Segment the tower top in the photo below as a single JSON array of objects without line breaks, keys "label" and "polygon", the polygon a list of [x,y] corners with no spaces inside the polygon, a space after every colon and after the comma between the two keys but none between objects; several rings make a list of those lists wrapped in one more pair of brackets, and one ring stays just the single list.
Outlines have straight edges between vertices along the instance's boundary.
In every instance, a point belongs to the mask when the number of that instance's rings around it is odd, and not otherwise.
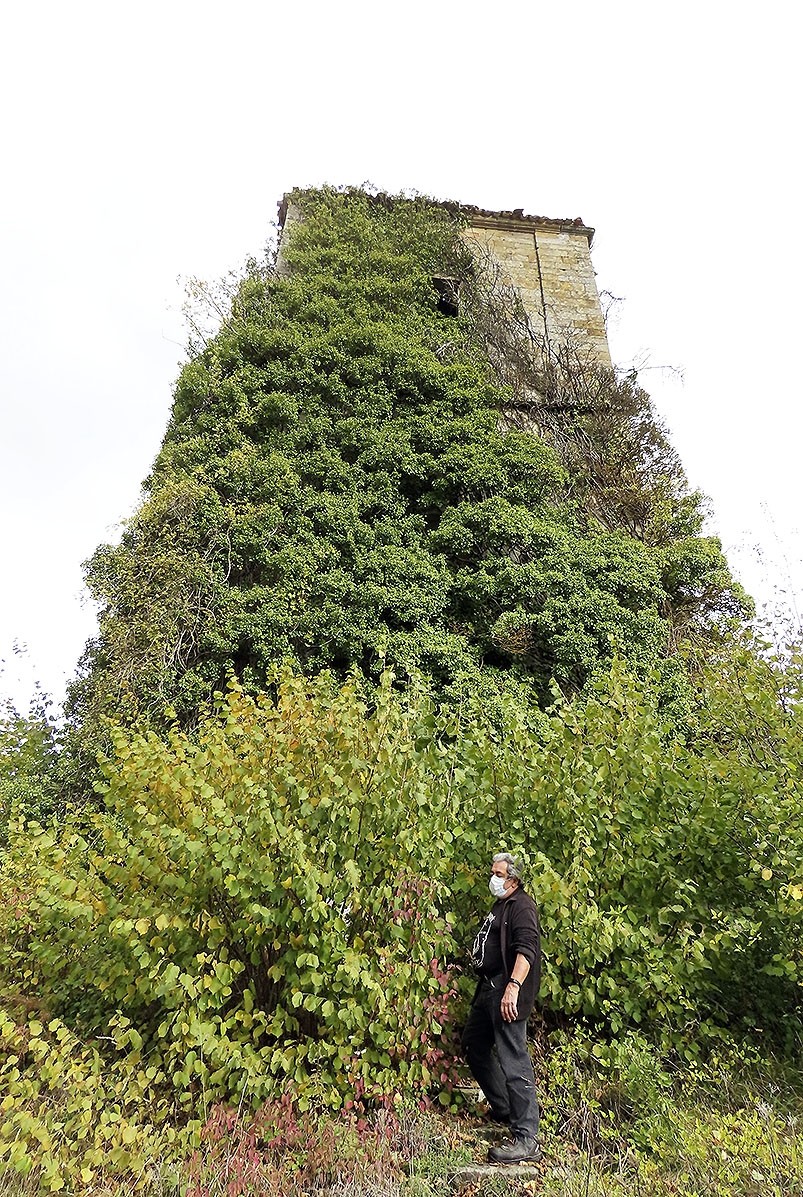
[{"label": "tower top", "polygon": [[[496,211],[454,201],[437,201],[426,198],[426,202],[465,221],[464,237],[475,253],[495,262],[504,281],[518,290],[527,313],[542,333],[546,344],[555,348],[571,344],[574,353],[610,369],[611,363],[604,320],[590,254],[594,231],[580,218],[553,218],[526,214],[522,208]],[[293,224],[303,219],[298,202],[308,189],[296,189],[284,195],[278,205],[279,243],[277,271],[285,271],[281,243]],[[353,189],[379,207],[389,209],[415,198]]]},{"label": "tower top", "polygon": [[[520,208],[509,210],[493,210],[455,201],[428,200],[429,203],[456,216],[461,216],[472,226],[531,232],[535,229],[549,229],[555,231],[580,234],[586,237],[590,248],[595,230],[585,224],[581,217],[567,218],[556,218],[527,214]],[[294,190],[283,195],[278,204],[278,223],[280,232],[283,228],[294,196],[306,189]],[[369,199],[380,206],[391,207],[400,201],[398,197],[382,192],[363,192]]]}]

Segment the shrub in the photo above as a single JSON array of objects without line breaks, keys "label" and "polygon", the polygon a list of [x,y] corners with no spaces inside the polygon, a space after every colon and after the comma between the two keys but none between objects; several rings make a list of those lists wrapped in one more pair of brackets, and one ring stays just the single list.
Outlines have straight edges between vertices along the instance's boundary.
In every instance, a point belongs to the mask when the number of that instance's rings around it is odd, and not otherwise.
[{"label": "shrub", "polygon": [[703,1038],[734,1021],[790,1031],[800,1010],[801,882],[800,774],[783,744],[799,720],[799,710],[780,711],[773,737],[784,764],[776,778],[709,740],[699,752],[666,732],[654,690],[616,663],[591,694],[558,705],[537,733],[515,703],[507,703],[502,727],[468,704],[459,711],[438,710],[421,690],[395,691],[389,674],[377,690],[283,674],[272,698],[250,699],[235,685],[195,736],[114,730],[115,756],[104,763],[106,813],[79,813],[59,827],[24,829],[6,863],[9,899],[15,891],[16,915],[7,910],[6,967],[27,975],[57,1010],[95,1031],[119,1011],[135,1051],[144,1043],[190,1109],[202,1087],[210,1101],[247,1093],[253,1103],[276,1095],[290,1078],[305,1099],[316,1094],[336,1108],[349,1099],[389,1100],[399,1088],[449,1099],[456,1030],[471,983],[459,982],[466,949],[487,899],[485,881],[490,853],[501,846],[524,853],[543,923],[545,958],[542,1004],[549,1019],[583,1016],[611,1035],[635,1026],[693,1056]]},{"label": "shrub", "polygon": [[59,1019],[12,1018],[5,1009],[0,1014],[0,1166],[28,1178],[32,1191],[96,1190],[111,1177],[126,1174],[131,1188],[149,1188],[155,1167],[186,1150],[197,1128],[190,1124],[180,1129],[168,1122],[173,1108],[160,1083],[165,1080],[159,1069],[117,1036],[115,1026],[110,1027],[111,1039],[125,1048],[115,1056],[81,1040]]},{"label": "shrub", "polygon": [[449,1087],[452,1043],[442,1028],[456,987],[450,966],[453,917],[447,912],[448,876],[439,865],[446,828],[435,839],[431,796],[445,765],[431,775],[432,748],[415,744],[427,707],[398,699],[386,682],[369,709],[354,682],[338,690],[325,678],[313,684],[285,675],[275,702],[250,700],[236,686],[193,741],[177,730],[167,737],[115,731],[116,758],[105,765],[107,814],[77,816],[62,828],[37,832],[33,917],[22,951],[37,961],[40,982],[62,1008],[73,1008],[85,1026],[97,1026],[116,1009],[124,1015],[132,1048],[150,1052],[190,1108],[202,1088],[210,1100],[245,1093],[257,1104],[293,1080],[308,1098],[313,1091],[335,1108],[351,1097],[388,1100],[400,1082],[412,1090]]},{"label": "shrub", "polygon": [[9,822],[16,817],[47,819],[58,805],[57,771],[59,748],[59,735],[50,710],[50,700],[40,692],[27,716],[23,715],[9,702],[0,701],[0,844],[4,846]]},{"label": "shrub", "polygon": [[412,1121],[408,1110],[398,1115],[386,1110],[367,1114],[350,1109],[341,1111],[337,1118],[318,1110],[299,1110],[289,1091],[281,1099],[267,1102],[253,1115],[227,1106],[214,1107],[200,1132],[200,1145],[185,1164],[186,1197],[215,1197],[216,1193],[232,1197],[257,1192],[267,1197],[281,1197],[288,1193],[329,1192],[347,1187],[357,1193],[364,1185],[374,1191],[389,1187],[398,1191],[408,1162],[399,1151]]}]

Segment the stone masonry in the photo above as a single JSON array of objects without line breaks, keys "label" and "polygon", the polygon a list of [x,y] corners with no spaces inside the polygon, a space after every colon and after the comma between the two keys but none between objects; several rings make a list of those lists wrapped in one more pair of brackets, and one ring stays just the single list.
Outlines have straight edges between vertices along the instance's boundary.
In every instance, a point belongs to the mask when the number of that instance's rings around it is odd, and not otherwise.
[{"label": "stone masonry", "polygon": [[512,213],[488,212],[464,208],[469,224],[464,236],[476,247],[480,257],[487,254],[500,268],[502,281],[517,287],[537,335],[554,349],[567,342],[574,343],[583,356],[592,358],[597,364],[610,368],[611,362],[606,333],[590,252],[593,231],[578,220],[563,221]]}]

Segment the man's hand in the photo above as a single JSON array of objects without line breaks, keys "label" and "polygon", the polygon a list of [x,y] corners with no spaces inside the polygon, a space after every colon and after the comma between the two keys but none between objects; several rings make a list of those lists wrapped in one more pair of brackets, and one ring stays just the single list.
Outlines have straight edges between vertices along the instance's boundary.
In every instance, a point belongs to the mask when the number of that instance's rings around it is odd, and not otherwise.
[{"label": "man's hand", "polygon": [[511,1022],[516,1020],[518,1013],[518,1001],[519,989],[514,983],[508,983],[504,991],[501,1002],[501,1011],[502,1017],[505,1022]]}]

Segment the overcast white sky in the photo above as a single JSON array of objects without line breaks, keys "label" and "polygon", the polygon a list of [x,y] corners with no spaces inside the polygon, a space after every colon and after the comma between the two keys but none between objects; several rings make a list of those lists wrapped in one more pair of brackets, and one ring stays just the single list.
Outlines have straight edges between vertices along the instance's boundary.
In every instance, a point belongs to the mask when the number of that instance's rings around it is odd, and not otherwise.
[{"label": "overcast white sky", "polygon": [[[712,497],[712,529],[722,536],[734,566],[761,600],[785,588],[791,610],[803,608],[803,543],[799,508],[802,422],[799,353],[801,307],[799,15],[792,3],[601,3],[397,4],[309,0],[305,5],[171,0],[135,4],[28,0],[5,15],[0,43],[0,97],[2,101],[0,449],[2,591],[0,595],[0,691],[24,703],[34,678],[59,699],[95,621],[82,596],[81,563],[101,541],[116,538],[161,442],[182,353],[181,276],[217,277],[265,245],[281,194],[294,185],[362,182],[554,217],[580,216],[597,230],[593,253],[600,288],[624,298],[609,333],[614,360],[679,368],[685,381],[652,369],[640,375],[672,430],[690,477]],[[29,646],[24,661],[12,653],[15,640]]]}]

